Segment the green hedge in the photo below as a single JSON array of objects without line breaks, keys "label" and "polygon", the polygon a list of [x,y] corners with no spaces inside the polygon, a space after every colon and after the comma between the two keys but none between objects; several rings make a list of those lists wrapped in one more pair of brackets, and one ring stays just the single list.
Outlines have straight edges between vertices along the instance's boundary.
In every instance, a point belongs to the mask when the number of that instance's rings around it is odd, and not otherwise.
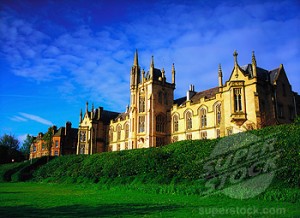
[{"label": "green hedge", "polygon": [[[181,141],[162,147],[156,148],[129,150],[125,151],[96,154],[88,156],[82,155],[77,155],[63,156],[56,159],[43,166],[34,173],[34,179],[37,181],[45,180],[55,182],[78,182],[76,183],[89,182],[96,183],[100,181],[118,179],[119,183],[130,183],[136,179],[143,183],[157,183],[161,184],[180,183],[189,183],[203,178],[204,171],[203,164],[203,160],[209,156],[216,145],[221,139],[205,140]],[[280,180],[285,185],[289,187],[298,187],[300,179],[300,151],[299,147],[300,141],[300,125],[291,124],[287,125],[274,126],[248,132],[265,140],[268,138],[274,138],[275,142],[274,147],[276,151],[280,151],[280,158],[276,161],[276,166],[283,169],[278,171],[275,180]],[[239,143],[239,139],[236,135],[225,138],[229,140]]]}]

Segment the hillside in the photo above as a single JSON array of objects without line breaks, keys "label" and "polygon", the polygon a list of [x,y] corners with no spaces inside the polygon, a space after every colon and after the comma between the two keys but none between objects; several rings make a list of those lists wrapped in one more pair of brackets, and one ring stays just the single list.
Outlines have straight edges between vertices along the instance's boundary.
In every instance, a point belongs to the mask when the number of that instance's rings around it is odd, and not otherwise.
[{"label": "hillside", "polygon": [[[207,193],[209,187],[213,184],[215,189],[223,189],[230,186],[234,183],[241,183],[245,180],[249,180],[260,174],[269,176],[271,184],[266,184],[277,190],[285,187],[285,190],[298,188],[300,179],[300,125],[292,124],[268,127],[263,129],[250,131],[218,139],[208,140],[181,141],[163,147],[96,154],[88,156],[82,155],[74,155],[58,157],[34,171],[33,176],[33,181],[44,182],[67,183],[97,183],[104,187],[123,186],[151,191],[178,192],[188,194],[200,194]],[[292,199],[299,197],[299,192],[292,191]],[[244,163],[249,163],[244,174]],[[256,180],[257,186],[261,186],[261,180]],[[221,180],[224,176],[225,181]],[[230,176],[235,173],[234,177]]]}]

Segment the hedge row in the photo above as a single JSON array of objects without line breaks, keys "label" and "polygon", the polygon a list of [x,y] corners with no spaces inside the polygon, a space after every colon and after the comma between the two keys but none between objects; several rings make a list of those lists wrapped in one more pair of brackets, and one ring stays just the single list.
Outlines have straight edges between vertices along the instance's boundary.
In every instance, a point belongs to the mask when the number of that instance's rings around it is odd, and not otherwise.
[{"label": "hedge row", "polygon": [[[153,183],[166,184],[175,183],[188,184],[197,180],[201,181],[211,177],[216,176],[216,172],[207,173],[205,166],[210,157],[216,146],[224,146],[234,147],[235,145],[240,146],[242,142],[247,144],[248,136],[250,141],[256,137],[262,141],[258,149],[263,150],[266,143],[271,143],[274,148],[272,152],[277,155],[276,164],[276,181],[280,180],[285,186],[292,187],[298,187],[300,179],[300,151],[299,147],[300,141],[300,126],[295,124],[274,126],[248,132],[245,140],[243,133],[220,139],[208,140],[181,141],[163,147],[122,151],[97,154],[88,156],[80,155],[62,156],[51,161],[34,172],[34,179],[37,181],[66,182],[78,183],[85,182],[91,182],[96,183],[100,181],[117,181],[121,184],[128,184],[136,180],[142,183]],[[228,153],[219,154],[219,158],[227,159]],[[245,148],[252,146],[250,142]]]}]

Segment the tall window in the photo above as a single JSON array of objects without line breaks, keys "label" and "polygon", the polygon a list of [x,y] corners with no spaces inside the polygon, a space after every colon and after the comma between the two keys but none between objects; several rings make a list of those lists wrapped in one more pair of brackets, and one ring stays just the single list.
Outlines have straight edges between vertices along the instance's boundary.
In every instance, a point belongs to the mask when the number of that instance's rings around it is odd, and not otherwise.
[{"label": "tall window", "polygon": [[165,132],[165,121],[164,116],[160,114],[161,115],[156,116],[156,131],[159,132]]},{"label": "tall window", "polygon": [[157,146],[162,146],[166,143],[164,143],[164,138],[162,137],[156,137],[156,146],[159,147]]},{"label": "tall window", "polygon": [[145,112],[145,97],[144,96],[140,96],[139,99],[139,112]]},{"label": "tall window", "polygon": [[206,131],[202,131],[201,134],[201,139],[207,139],[207,132]]},{"label": "tall window", "polygon": [[219,138],[220,138],[220,129],[217,129],[216,132],[216,137]]},{"label": "tall window", "polygon": [[129,135],[129,124],[125,124],[125,139],[128,139]]},{"label": "tall window", "polygon": [[111,143],[113,140],[113,127],[111,127],[109,131],[109,139]]},{"label": "tall window", "polygon": [[139,131],[140,133],[145,131],[145,116],[139,116]]},{"label": "tall window", "polygon": [[117,140],[120,140],[121,136],[121,127],[119,124],[117,127]]},{"label": "tall window", "polygon": [[186,113],[186,129],[190,130],[191,128],[192,130],[192,114],[190,111]]},{"label": "tall window", "polygon": [[173,117],[173,132],[177,132],[178,130],[178,116],[176,115],[174,116]]},{"label": "tall window", "polygon": [[221,122],[221,104],[217,104],[219,105],[216,105],[215,111],[216,119],[216,125],[219,126]]},{"label": "tall window", "polygon": [[85,131],[81,131],[80,134],[80,140],[81,142],[85,142],[86,140],[86,132]]},{"label": "tall window", "polygon": [[234,91],[234,108],[235,112],[239,112],[242,111],[242,97],[241,88],[235,88]]},{"label": "tall window", "polygon": [[55,140],[55,147],[58,148],[59,144],[58,145],[58,140]]},{"label": "tall window", "polygon": [[206,109],[202,108],[200,111],[201,123],[201,128],[206,127],[207,126],[207,122]]}]

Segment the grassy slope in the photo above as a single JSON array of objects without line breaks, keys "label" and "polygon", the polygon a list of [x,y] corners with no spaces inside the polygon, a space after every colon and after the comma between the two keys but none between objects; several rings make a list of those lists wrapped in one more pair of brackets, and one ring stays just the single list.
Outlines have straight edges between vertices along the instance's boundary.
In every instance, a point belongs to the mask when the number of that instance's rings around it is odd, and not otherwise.
[{"label": "grassy slope", "polygon": [[[211,196],[207,198],[203,198],[196,196],[177,195],[165,194],[153,194],[130,190],[124,188],[106,189],[100,189],[97,184],[89,185],[86,184],[82,185],[68,184],[68,185],[44,183],[2,183],[0,187],[0,217],[100,217],[193,217],[211,217],[211,212],[214,211],[216,217],[245,217],[245,215],[253,217],[262,217],[263,210],[269,214],[263,217],[295,217],[299,214],[300,203],[274,202],[251,199],[247,200],[239,200],[222,197]],[[244,210],[250,210],[248,214],[243,214]],[[238,209],[240,214],[234,213]],[[253,215],[253,208],[255,212]]]}]

